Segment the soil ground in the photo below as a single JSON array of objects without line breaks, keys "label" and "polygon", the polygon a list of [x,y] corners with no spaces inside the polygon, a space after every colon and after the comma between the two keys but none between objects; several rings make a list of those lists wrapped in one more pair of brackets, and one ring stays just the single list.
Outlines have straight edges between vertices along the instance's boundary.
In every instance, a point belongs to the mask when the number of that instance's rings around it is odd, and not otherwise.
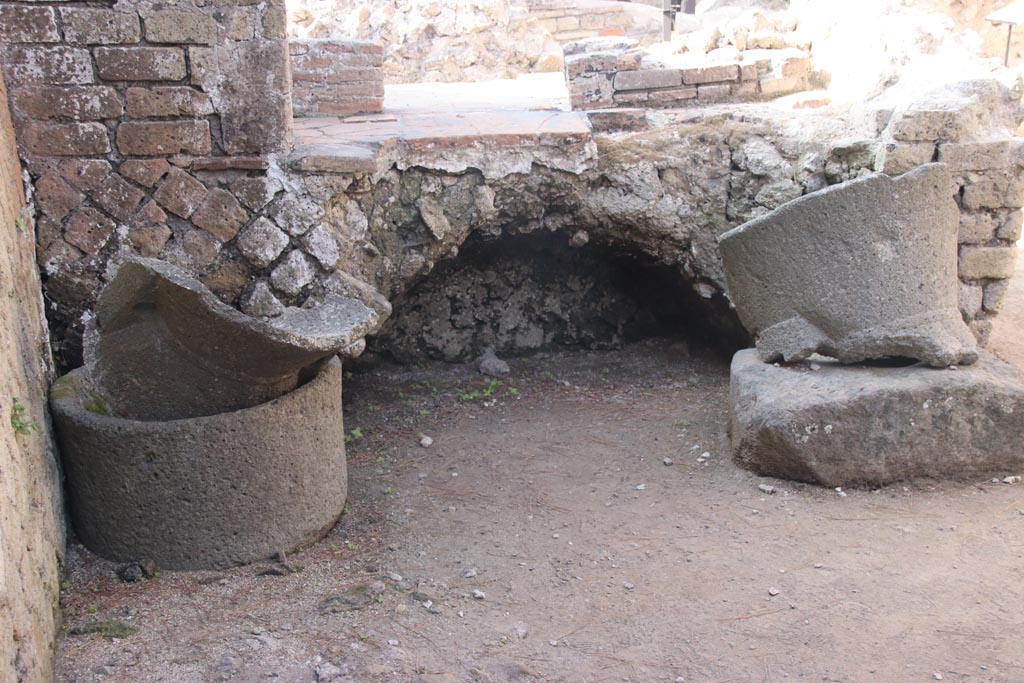
[{"label": "soil ground", "polygon": [[[297,574],[260,575],[280,567],[272,562],[220,572],[163,572],[155,579],[127,585],[116,579],[114,566],[72,543],[62,603],[68,628],[113,619],[138,629],[126,638],[63,635],[58,645],[61,681],[201,682],[210,681],[488,683],[646,681],[733,682],[823,681],[1021,683],[1024,672],[1024,487],[986,482],[901,484],[874,491],[838,491],[756,477],[730,462],[725,434],[729,371],[722,358],[667,341],[650,341],[608,353],[566,352],[513,360],[511,377],[493,384],[469,366],[382,367],[351,377],[346,387],[346,427],[351,431],[349,503],[340,523],[321,542],[287,557]],[[997,326],[995,350],[1020,359],[1024,297],[1021,278]],[[430,447],[419,445],[421,433],[434,439]]]}]

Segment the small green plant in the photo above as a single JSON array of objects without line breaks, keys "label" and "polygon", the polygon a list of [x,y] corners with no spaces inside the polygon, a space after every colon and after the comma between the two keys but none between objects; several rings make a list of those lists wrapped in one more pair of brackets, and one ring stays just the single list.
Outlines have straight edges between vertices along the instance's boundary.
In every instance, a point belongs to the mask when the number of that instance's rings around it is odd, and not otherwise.
[{"label": "small green plant", "polygon": [[696,375],[692,375],[689,377],[689,381],[691,385],[696,386],[699,384],[700,378]]},{"label": "small green plant", "polygon": [[25,219],[24,215],[19,214],[15,220],[16,227],[19,232],[23,233],[27,232],[27,228]]},{"label": "small green plant", "polygon": [[97,396],[92,396],[83,401],[82,405],[85,410],[92,413],[105,416],[111,416],[111,412],[103,399]]},{"label": "small green plant", "polygon": [[15,433],[21,435],[29,435],[34,432],[38,433],[40,431],[38,425],[26,417],[26,408],[19,399],[12,397],[12,403],[10,421],[11,426]]},{"label": "small green plant", "polygon": [[352,429],[349,433],[345,435],[344,439],[346,443],[350,443],[354,441],[362,439],[364,437],[361,428],[357,427]]},{"label": "small green plant", "polygon": [[382,593],[378,593],[375,599],[378,604],[382,604],[384,601],[384,594]]},{"label": "small green plant", "polygon": [[88,614],[95,614],[99,611],[97,606],[95,605],[90,605],[86,610]]},{"label": "small green plant", "polygon": [[355,548],[355,544],[350,541],[345,541],[345,548],[348,550],[354,550]]},{"label": "small green plant", "polygon": [[508,388],[507,386],[507,393],[512,396],[517,396],[519,393],[518,389],[514,387],[509,386]]},{"label": "small green plant", "polygon": [[542,376],[547,379],[553,381],[556,379],[554,375],[549,369],[546,369],[542,372]]},{"label": "small green plant", "polygon": [[335,544],[331,544],[330,546],[330,550],[333,552],[337,552],[339,549],[339,547]]},{"label": "small green plant", "polygon": [[496,379],[491,379],[484,388],[462,393],[460,397],[461,401],[466,402],[481,398],[490,398],[494,393],[496,389],[502,385],[502,382]]},{"label": "small green plant", "polygon": [[419,411],[419,415],[422,416],[426,416],[430,414],[430,411],[426,409],[420,409]]},{"label": "small green plant", "polygon": [[393,487],[389,486],[384,489],[384,494],[387,495],[391,495],[394,491]]}]

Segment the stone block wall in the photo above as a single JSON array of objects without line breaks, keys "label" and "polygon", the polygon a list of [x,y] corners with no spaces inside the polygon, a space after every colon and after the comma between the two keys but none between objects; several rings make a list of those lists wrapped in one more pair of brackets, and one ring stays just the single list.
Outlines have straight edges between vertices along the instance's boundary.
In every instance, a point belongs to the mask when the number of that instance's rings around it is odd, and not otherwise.
[{"label": "stone block wall", "polygon": [[371,41],[291,39],[289,45],[291,60],[293,112],[297,116],[336,115],[376,112],[383,110],[384,90],[383,45]]},{"label": "stone block wall", "polygon": [[531,19],[550,33],[560,44],[605,35],[629,35],[633,23],[630,16],[621,5],[609,3],[597,5],[581,3],[575,0],[528,0],[527,5]]},{"label": "stone block wall", "polygon": [[289,149],[292,122],[284,0],[252,3],[247,0],[188,0],[172,6],[147,0],[119,0],[108,6],[74,1],[60,3],[0,2],[0,55],[21,157],[33,181],[38,254],[54,332],[64,347],[58,349],[62,362],[74,365],[78,359],[78,332],[99,288],[122,257],[131,254],[155,256],[178,263],[202,279],[226,301],[234,301],[247,283],[249,271],[234,238],[258,217],[280,187],[266,175],[276,153]]},{"label": "stone block wall", "polygon": [[[49,425],[46,397],[52,370],[35,253],[31,216],[26,207],[21,173],[3,85],[0,81],[0,288],[0,427],[0,682],[41,683],[53,681],[53,650],[60,623],[59,606],[60,569],[64,551],[64,526],[60,482],[53,436]],[[46,37],[46,25],[28,22],[26,28]]]},{"label": "stone block wall", "polygon": [[952,172],[955,185],[952,189],[960,207],[959,246],[960,310],[981,342],[986,343],[991,330],[991,319],[1002,307],[1014,269],[1017,250],[1016,243],[1021,237],[1022,217],[1021,208],[1024,204],[1024,140],[1013,136],[1020,118],[1020,92],[1016,90],[999,90],[992,81],[976,81],[937,91],[895,110],[881,109],[883,129],[874,169],[890,174],[901,173],[919,164],[934,160],[947,164]]},{"label": "stone block wall", "polygon": [[671,108],[718,103],[769,99],[809,89],[813,69],[809,54],[797,48],[737,50],[725,50],[718,54],[685,54],[654,57],[633,42],[607,38],[576,42],[565,46],[564,71],[573,109],[598,109],[618,107]]}]

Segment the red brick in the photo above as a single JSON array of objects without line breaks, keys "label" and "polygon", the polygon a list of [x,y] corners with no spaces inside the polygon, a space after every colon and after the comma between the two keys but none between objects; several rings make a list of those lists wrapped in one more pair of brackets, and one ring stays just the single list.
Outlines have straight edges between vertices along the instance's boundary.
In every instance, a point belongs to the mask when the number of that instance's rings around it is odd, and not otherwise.
[{"label": "red brick", "polygon": [[60,41],[60,35],[57,28],[54,9],[50,7],[37,7],[17,5],[1,5],[0,10],[0,42],[11,43],[51,43]]},{"label": "red brick", "polygon": [[163,156],[181,153],[201,155],[208,154],[211,150],[211,143],[209,121],[195,121],[125,122],[118,127],[116,137],[118,149],[123,155],[154,156]]},{"label": "red brick", "polygon": [[107,154],[111,149],[107,128],[100,123],[87,123],[55,124],[33,123],[24,126],[21,138],[26,150],[33,154],[52,156],[89,156]]},{"label": "red brick", "polygon": [[116,90],[108,86],[27,86],[15,88],[12,92],[12,102],[14,107],[27,117],[42,120],[62,117],[82,121],[109,119],[120,117],[123,111],[121,101]]},{"label": "red brick", "polygon": [[194,265],[203,268],[211,265],[216,259],[220,252],[220,243],[214,240],[204,232],[197,230],[189,230],[183,236],[181,242],[183,250],[190,258]]},{"label": "red brick", "polygon": [[145,257],[154,257],[159,255],[171,235],[171,230],[165,225],[156,225],[152,226],[133,228],[129,230],[127,237],[129,244],[141,255]]},{"label": "red brick", "polygon": [[67,242],[89,254],[95,254],[106,244],[116,227],[115,223],[93,207],[82,207],[70,219],[65,230],[64,238]]},{"label": "red brick", "polygon": [[91,196],[92,201],[101,208],[119,220],[126,221],[145,196],[143,192],[126,181],[120,175],[112,174]]},{"label": "red brick", "polygon": [[167,215],[154,200],[148,200],[142,207],[132,218],[129,224],[134,228],[141,228],[165,225],[167,221]]},{"label": "red brick", "polygon": [[100,78],[110,81],[177,81],[185,78],[186,68],[183,50],[176,48],[136,47],[117,48],[100,47],[95,50],[96,63]]},{"label": "red brick", "polygon": [[186,172],[175,168],[170,170],[158,190],[154,193],[154,197],[162,207],[183,218],[188,218],[195,211],[205,198],[207,193],[206,187]]},{"label": "red brick", "polygon": [[735,64],[730,65],[712,66],[683,70],[683,82],[688,85],[724,82],[733,82],[737,81],[740,75],[740,71],[739,66]]},{"label": "red brick", "polygon": [[129,44],[139,42],[141,34],[138,15],[134,12],[120,12],[109,9],[85,8],[62,8],[61,12],[65,38],[70,44]]},{"label": "red brick", "polygon": [[8,87],[19,84],[52,84],[56,85],[79,84],[88,84],[94,82],[92,59],[88,50],[63,46],[51,47],[12,47],[7,50],[3,63]]}]

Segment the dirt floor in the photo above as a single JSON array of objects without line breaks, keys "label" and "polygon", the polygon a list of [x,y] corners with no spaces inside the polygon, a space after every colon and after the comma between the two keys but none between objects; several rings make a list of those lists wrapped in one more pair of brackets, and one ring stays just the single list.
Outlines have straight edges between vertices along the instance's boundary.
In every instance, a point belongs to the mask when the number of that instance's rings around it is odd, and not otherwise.
[{"label": "dirt floor", "polygon": [[[549,354],[513,361],[511,378],[492,382],[469,366],[383,367],[351,377],[346,387],[346,426],[351,432],[348,510],[336,528],[318,544],[286,557],[295,574],[272,562],[220,572],[163,572],[150,581],[122,584],[111,565],[75,544],[69,548],[63,606],[69,631],[104,620],[138,629],[125,637],[65,634],[59,641],[60,681],[212,681],[490,683],[629,681],[758,682],[801,681],[854,682],[948,681],[1018,683],[1024,680],[1024,487],[986,482],[894,486],[875,491],[838,491],[755,477],[729,461],[725,430],[729,371],[721,358],[666,341],[650,341],[615,352]],[[1015,295],[1001,319],[1021,330],[1024,296]],[[1024,348],[1014,340],[1000,352]]]}]

